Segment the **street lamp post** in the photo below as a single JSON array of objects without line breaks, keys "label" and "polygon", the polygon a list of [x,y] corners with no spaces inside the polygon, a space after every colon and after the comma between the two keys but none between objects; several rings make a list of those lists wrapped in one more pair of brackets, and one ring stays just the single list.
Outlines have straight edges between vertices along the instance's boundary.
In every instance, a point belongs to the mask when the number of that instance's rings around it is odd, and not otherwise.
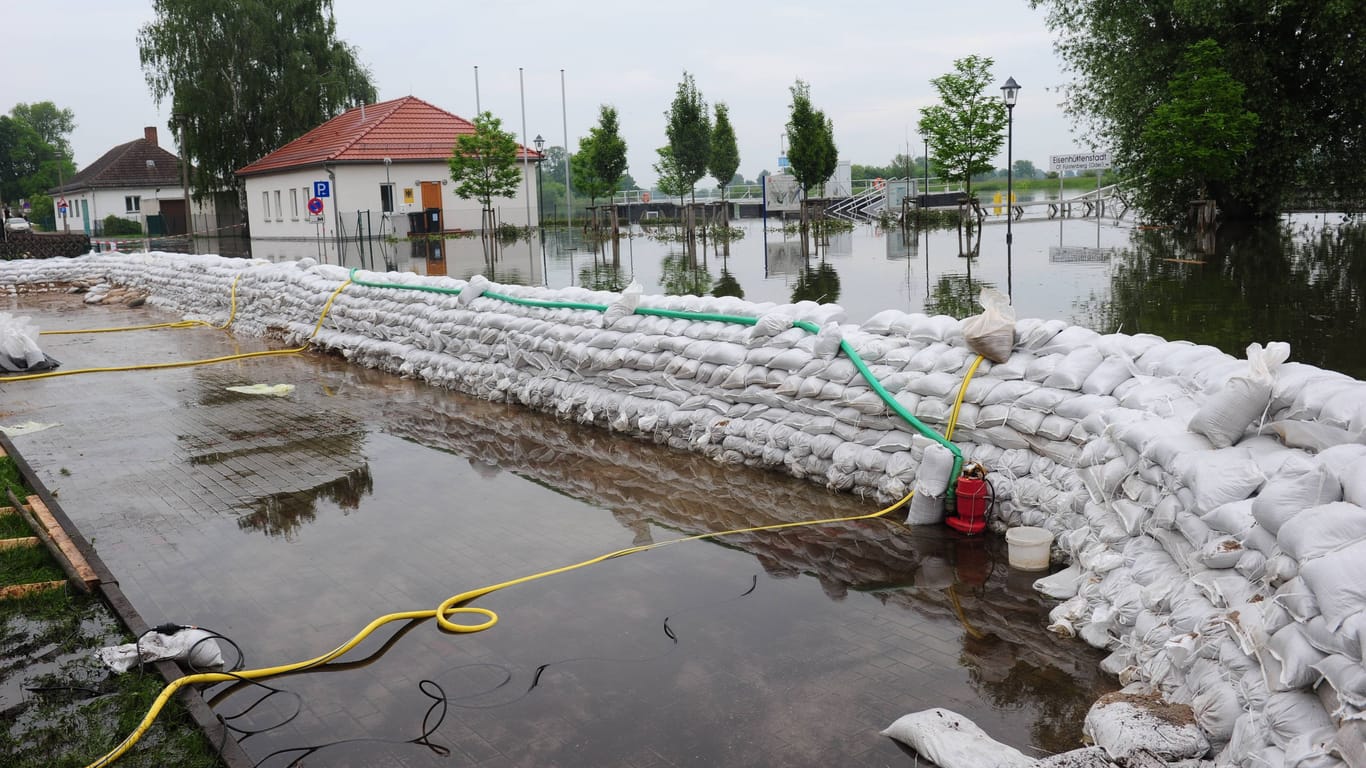
[{"label": "street lamp post", "polygon": [[1007,155],[1007,194],[1006,198],[1007,216],[1007,232],[1006,236],[1007,252],[1007,282],[1008,294],[1013,300],[1013,295],[1011,255],[1013,238],[1012,225],[1014,216],[1013,207],[1013,159],[1012,155],[1013,133],[1013,107],[1015,106],[1020,88],[1013,77],[1009,77],[1001,89],[1003,93],[1003,98],[1008,114]]},{"label": "street lamp post", "polygon": [[538,134],[533,141],[539,156],[537,163],[538,205],[538,210],[537,227],[541,228],[544,213],[541,170],[544,157],[543,152],[545,141],[542,135]]}]

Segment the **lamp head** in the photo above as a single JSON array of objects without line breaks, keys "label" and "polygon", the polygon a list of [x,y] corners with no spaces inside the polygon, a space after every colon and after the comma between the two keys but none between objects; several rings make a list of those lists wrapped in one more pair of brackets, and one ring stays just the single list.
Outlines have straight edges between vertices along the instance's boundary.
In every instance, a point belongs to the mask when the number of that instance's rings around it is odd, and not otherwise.
[{"label": "lamp head", "polygon": [[1019,91],[1021,86],[1017,84],[1013,77],[1009,77],[1005,84],[1001,87],[1004,102],[1007,107],[1013,107],[1016,103]]},{"label": "lamp head", "polygon": [[545,139],[539,133],[533,141],[537,151],[539,153],[543,150],[545,143]]}]

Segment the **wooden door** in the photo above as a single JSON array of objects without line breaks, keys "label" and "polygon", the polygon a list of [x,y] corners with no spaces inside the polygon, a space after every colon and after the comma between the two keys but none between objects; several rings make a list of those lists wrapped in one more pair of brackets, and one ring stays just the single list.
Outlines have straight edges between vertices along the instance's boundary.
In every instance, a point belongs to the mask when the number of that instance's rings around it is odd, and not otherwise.
[{"label": "wooden door", "polygon": [[424,216],[428,216],[427,212],[432,209],[436,209],[437,215],[435,224],[429,219],[424,220],[428,232],[444,232],[444,214],[442,210],[441,193],[441,182],[429,182],[423,181],[421,185],[421,200]]}]

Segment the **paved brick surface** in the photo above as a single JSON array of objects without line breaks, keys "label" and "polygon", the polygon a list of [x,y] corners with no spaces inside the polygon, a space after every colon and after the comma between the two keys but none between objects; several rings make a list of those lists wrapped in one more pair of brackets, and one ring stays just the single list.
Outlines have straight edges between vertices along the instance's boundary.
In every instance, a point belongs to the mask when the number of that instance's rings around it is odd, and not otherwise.
[{"label": "paved brick surface", "polygon": [[[911,765],[915,758],[877,732],[905,712],[941,705],[970,716],[994,736],[1031,753],[1074,747],[1086,706],[1111,684],[1096,670],[1097,654],[1043,632],[1047,608],[1030,593],[1034,575],[1009,572],[1001,545],[877,520],[671,546],[498,591],[475,602],[500,613],[500,623],[485,633],[449,636],[429,622],[386,625],[336,665],[272,682],[289,693],[267,697],[259,686],[217,687],[207,694],[218,712],[253,734],[243,745],[257,759],[343,740],[310,755],[303,764],[528,766]],[[785,477],[726,467],[592,429],[356,368],[337,358],[309,354],[159,371],[104,373],[0,384],[0,425],[33,421],[60,425],[14,439],[151,624],[172,621],[205,625],[236,639],[256,667],[309,658],[338,646],[376,616],[393,611],[431,609],[452,594],[650,541],[767,522],[868,513],[867,505]],[[261,340],[200,329],[44,337],[44,349],[70,368],[203,358],[268,347]],[[66,294],[0,299],[0,310],[30,315],[45,329],[109,326],[167,319],[154,310],[86,306]],[[447,713],[430,737],[450,759],[416,743],[438,688]],[[237,395],[225,387],[250,383],[295,384],[288,398]],[[265,765],[285,765],[302,751],[271,756]]]}]

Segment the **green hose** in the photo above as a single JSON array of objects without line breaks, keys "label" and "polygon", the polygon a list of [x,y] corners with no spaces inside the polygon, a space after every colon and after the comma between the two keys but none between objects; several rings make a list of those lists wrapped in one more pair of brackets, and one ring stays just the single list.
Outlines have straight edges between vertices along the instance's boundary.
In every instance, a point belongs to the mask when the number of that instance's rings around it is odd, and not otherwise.
[{"label": "green hose", "polygon": [[[962,468],[963,458],[961,450],[950,441],[921,422],[886,390],[873,374],[861,357],[847,341],[841,340],[840,348],[851,360],[860,374],[878,396],[899,416],[921,434],[947,448],[954,457],[949,492],[953,491]],[[636,314],[702,322],[712,321],[754,326],[758,321],[757,317],[726,315],[640,307],[633,310]],[[486,291],[483,296],[517,305],[549,309],[589,310],[607,312],[609,305],[575,302],[526,299]],[[358,268],[350,270],[350,280],[355,284],[369,287],[414,290],[453,295],[458,295],[462,289],[395,283],[380,283],[363,280],[357,277]],[[792,325],[817,335],[821,329],[809,320],[794,320]]]}]

